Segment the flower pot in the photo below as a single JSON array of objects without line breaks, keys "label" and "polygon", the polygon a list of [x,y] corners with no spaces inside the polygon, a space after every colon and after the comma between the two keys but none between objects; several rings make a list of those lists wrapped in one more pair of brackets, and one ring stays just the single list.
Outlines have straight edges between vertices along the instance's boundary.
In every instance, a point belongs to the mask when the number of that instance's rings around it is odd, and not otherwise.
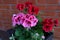
[{"label": "flower pot", "polygon": [[9,34],[7,32],[0,30],[0,40],[9,40],[9,35],[8,37]]},{"label": "flower pot", "polygon": [[50,33],[42,31],[44,32],[45,40],[53,40],[53,32],[48,32]]},{"label": "flower pot", "polygon": [[[45,39],[43,40],[53,40],[53,33],[52,32],[46,33],[48,32],[44,32]],[[11,29],[9,30],[7,30],[7,31],[9,35],[9,37],[13,35],[11,34],[14,34],[15,30]]]}]

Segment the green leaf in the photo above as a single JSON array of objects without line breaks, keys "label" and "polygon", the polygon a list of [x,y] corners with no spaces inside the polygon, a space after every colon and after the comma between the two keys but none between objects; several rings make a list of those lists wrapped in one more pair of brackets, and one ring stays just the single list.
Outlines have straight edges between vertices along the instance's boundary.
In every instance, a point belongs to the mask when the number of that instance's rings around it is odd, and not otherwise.
[{"label": "green leaf", "polygon": [[[21,25],[15,28],[15,35],[18,40],[41,40],[42,38],[41,37],[43,34],[42,27],[41,23],[40,25],[38,21],[38,24],[34,27],[32,27],[32,28],[28,30],[24,28],[23,29],[23,25],[22,27]],[[37,32],[39,35],[38,37],[36,34]]]},{"label": "green leaf", "polygon": [[15,38],[13,34],[12,35],[9,39],[11,40],[15,40]]},{"label": "green leaf", "polygon": [[40,13],[35,17],[37,17],[39,22],[42,22],[42,18],[40,17]]},{"label": "green leaf", "polygon": [[15,36],[19,36],[22,35],[24,29],[21,25],[15,28]]},{"label": "green leaf", "polygon": [[27,9],[28,10],[26,7],[23,11],[25,13],[27,13]]},{"label": "green leaf", "polygon": [[15,36],[19,36],[20,35],[18,30],[15,31]]}]

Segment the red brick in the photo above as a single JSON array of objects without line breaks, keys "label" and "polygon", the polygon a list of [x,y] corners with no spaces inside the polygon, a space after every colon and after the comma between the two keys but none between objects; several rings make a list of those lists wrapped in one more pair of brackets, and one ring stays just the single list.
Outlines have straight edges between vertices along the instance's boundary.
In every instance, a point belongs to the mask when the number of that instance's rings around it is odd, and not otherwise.
[{"label": "red brick", "polygon": [[0,10],[0,13],[9,13],[9,10]]},{"label": "red brick", "polygon": [[0,5],[0,9],[9,9],[10,7],[11,6],[5,5]]},{"label": "red brick", "polygon": [[3,28],[5,28],[3,24],[3,21],[0,20],[0,30],[6,30]]},{"label": "red brick", "polygon": [[3,0],[0,0],[0,4],[3,4]]},{"label": "red brick", "polygon": [[58,0],[47,0],[47,4],[58,4]]},{"label": "red brick", "polygon": [[54,37],[60,37],[60,28],[54,28]]},{"label": "red brick", "polygon": [[5,28],[3,29],[7,30],[12,28],[12,25],[10,24],[3,24]]},{"label": "red brick", "polygon": [[45,18],[40,15],[40,17],[43,21]]},{"label": "red brick", "polygon": [[11,17],[11,13],[9,11],[5,10],[0,10],[0,11],[2,18],[4,18]]},{"label": "red brick", "polygon": [[57,6],[53,6],[55,5],[51,6],[47,6],[46,10],[56,10],[57,8]]},{"label": "red brick", "polygon": [[46,10],[46,6],[38,6],[40,10]]},{"label": "red brick", "polygon": [[9,16],[5,17],[2,17],[2,19],[3,23],[8,24],[12,22],[12,16],[7,17]]},{"label": "red brick", "polygon": [[[7,29],[11,29],[12,27],[12,17],[8,17],[4,18],[4,16],[2,21],[3,21],[2,29],[7,30]],[[4,27],[5,27],[5,28],[4,29]]]},{"label": "red brick", "polygon": [[41,4],[46,4],[46,0],[37,0],[38,2],[36,3]]},{"label": "red brick", "polygon": [[12,4],[11,9],[16,10],[17,9],[15,4],[14,7]]},{"label": "red brick", "polygon": [[36,5],[36,0],[27,0],[30,2]]},{"label": "red brick", "polygon": [[[2,18],[3,23],[2,28],[2,29],[7,30],[7,29],[11,29],[12,25],[11,27],[12,23],[12,17],[10,13],[7,17],[7,14],[3,14],[4,16]],[[4,29],[4,27],[5,27],[5,28]]]},{"label": "red brick", "polygon": [[55,32],[58,33],[56,32],[60,33],[60,28],[56,28],[58,27],[54,28],[54,32]]},{"label": "red brick", "polygon": [[18,0],[18,3],[20,3],[24,4],[27,0]]},{"label": "red brick", "polygon": [[0,15],[0,20],[2,20],[4,22],[9,22],[7,24],[10,22],[8,21],[12,22],[10,21],[12,17],[12,13],[8,12],[10,11],[4,10],[0,10],[1,16]]},{"label": "red brick", "polygon": [[60,21],[60,17],[58,17],[59,22]]},{"label": "red brick", "polygon": [[18,0],[18,3],[20,3],[24,4],[26,2],[31,2],[31,3],[36,5],[36,0],[25,0],[21,1],[23,0]]},{"label": "red brick", "polygon": [[0,30],[6,31],[5,27],[3,25],[1,28],[0,26]]},{"label": "red brick", "polygon": [[2,20],[4,24],[11,24],[12,22],[12,14],[9,14],[8,17],[6,13],[5,16],[3,13],[4,17],[3,15],[1,19]]},{"label": "red brick", "polygon": [[6,19],[5,22],[3,19],[3,24],[11,24],[12,23],[11,19],[12,20],[11,18],[10,20]]},{"label": "red brick", "polygon": [[60,4],[60,0],[58,0],[58,4]]},{"label": "red brick", "polygon": [[2,17],[7,18],[7,17],[11,17],[11,14],[9,13],[2,13]]},{"label": "red brick", "polygon": [[56,10],[60,10],[60,5],[58,5]]},{"label": "red brick", "polygon": [[46,10],[46,12],[39,14],[42,16],[49,16],[54,17],[55,16],[55,12],[47,12]]},{"label": "red brick", "polygon": [[3,3],[6,4],[16,4],[17,2],[17,0],[3,0]]},{"label": "red brick", "polygon": [[0,29],[2,27],[2,23],[0,19]]},{"label": "red brick", "polygon": [[58,17],[60,17],[60,12],[56,12],[58,13]]},{"label": "red brick", "polygon": [[17,9],[13,10],[10,10],[10,13],[15,14],[21,12]]}]

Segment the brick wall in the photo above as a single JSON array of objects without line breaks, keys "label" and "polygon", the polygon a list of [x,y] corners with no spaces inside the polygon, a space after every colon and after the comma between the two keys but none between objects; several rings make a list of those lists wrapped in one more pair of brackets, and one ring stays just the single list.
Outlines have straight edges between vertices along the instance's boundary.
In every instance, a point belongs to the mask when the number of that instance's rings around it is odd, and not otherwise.
[{"label": "brick wall", "polygon": [[11,20],[12,16],[12,14],[20,12],[16,9],[16,4],[21,3],[25,3],[23,2],[29,1],[33,3],[33,5],[38,6],[41,12],[40,15],[43,19],[46,18],[51,18],[56,19],[56,17],[59,21],[59,26],[58,27],[54,27],[54,40],[59,40],[60,38],[60,0],[0,0],[0,29],[2,30],[6,30],[12,28]]}]

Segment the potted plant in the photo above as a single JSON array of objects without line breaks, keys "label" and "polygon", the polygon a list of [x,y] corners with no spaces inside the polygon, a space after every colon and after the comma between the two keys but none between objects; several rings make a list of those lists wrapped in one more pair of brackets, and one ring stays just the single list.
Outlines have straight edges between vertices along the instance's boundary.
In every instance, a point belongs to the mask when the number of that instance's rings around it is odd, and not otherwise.
[{"label": "potted plant", "polygon": [[10,39],[11,40],[47,40],[48,39],[47,36],[49,36],[51,33],[52,32],[53,26],[57,26],[58,24],[58,20],[56,19],[57,20],[52,20],[52,18],[50,18],[42,20],[40,17],[40,13],[38,12],[39,10],[39,8],[33,5],[31,4],[33,3],[27,2],[24,4],[17,4],[17,8],[20,12],[17,14],[13,14],[12,21],[13,27],[15,27],[11,30],[9,30],[7,31],[11,34]]}]

